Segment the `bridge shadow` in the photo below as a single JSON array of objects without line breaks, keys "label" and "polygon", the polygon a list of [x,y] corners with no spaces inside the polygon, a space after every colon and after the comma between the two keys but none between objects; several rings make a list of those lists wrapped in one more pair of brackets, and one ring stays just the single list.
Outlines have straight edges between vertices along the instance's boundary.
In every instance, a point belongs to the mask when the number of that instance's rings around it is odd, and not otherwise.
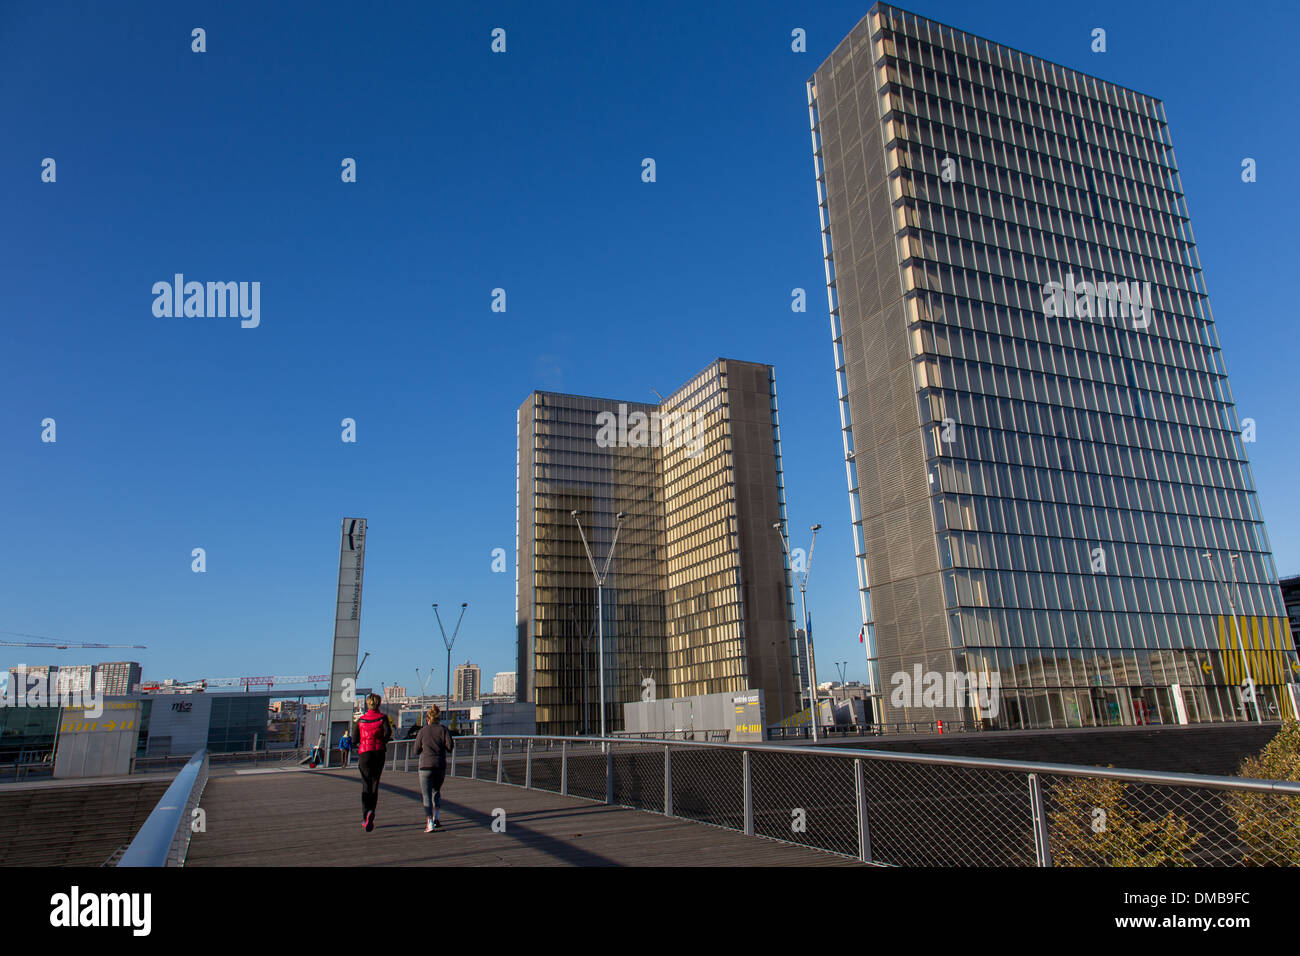
[{"label": "bridge shadow", "polygon": [[[573,865],[610,867],[625,865],[606,856],[583,849],[569,842],[520,824],[520,819],[563,819],[619,811],[602,805],[588,808],[582,806],[521,811],[512,811],[507,815],[506,830],[501,834],[526,847]],[[490,830],[493,820],[492,814],[449,798],[444,786],[441,804],[442,811],[454,813],[474,825]],[[418,805],[423,804],[418,785],[414,788],[388,782],[381,776],[380,792],[413,800]],[[327,772],[316,776],[360,789],[360,780],[349,767],[346,771]],[[546,792],[512,788],[523,795],[532,793],[564,799],[570,799]],[[464,779],[447,776],[447,783],[451,784]],[[446,831],[454,832],[460,828],[443,825]],[[491,782],[479,780],[473,782],[480,785]]]}]

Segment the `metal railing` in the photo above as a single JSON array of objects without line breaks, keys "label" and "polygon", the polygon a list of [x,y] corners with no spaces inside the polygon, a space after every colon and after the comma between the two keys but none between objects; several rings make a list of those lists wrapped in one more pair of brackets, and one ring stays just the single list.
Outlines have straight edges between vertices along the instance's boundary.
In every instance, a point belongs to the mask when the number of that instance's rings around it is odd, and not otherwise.
[{"label": "metal railing", "polygon": [[8,774],[11,767],[15,783],[25,778],[38,777],[53,777],[54,757],[52,749],[20,749],[14,756],[13,761],[0,764],[0,774]]},{"label": "metal railing", "polygon": [[[925,722],[893,722],[868,725],[838,725],[818,724],[818,735],[823,738],[857,736],[863,737],[896,734],[926,734],[943,735],[981,731],[981,726],[963,721],[929,721]],[[811,735],[808,724],[789,727],[773,726],[767,727],[767,738],[771,740],[810,739]]]},{"label": "metal railing", "polygon": [[689,729],[691,730],[655,731],[620,731],[612,732],[609,736],[622,740],[640,739],[659,740],[672,740],[718,742],[727,742],[730,738],[731,731],[724,729]]},{"label": "metal railing", "polygon": [[[1300,863],[1296,833],[1300,814],[1300,783],[1004,760],[819,747],[534,736],[457,737],[448,774],[553,792],[693,820],[885,865],[924,866],[1020,865],[1029,866],[1150,865],[1220,866],[1253,863]],[[390,766],[411,769],[409,740],[404,753],[393,752]]]},{"label": "metal railing", "polygon": [[193,810],[197,807],[207,782],[209,761],[207,749],[200,749],[179,772],[117,863],[121,867],[147,867],[182,866],[189,846]]},{"label": "metal railing", "polygon": [[[247,764],[255,767],[278,766],[292,766],[303,760],[307,752],[301,749],[269,750],[248,751],[208,752],[209,766]],[[136,757],[133,763],[132,773],[145,773],[174,770],[184,766],[193,758],[185,753],[177,755],[159,755]]]}]

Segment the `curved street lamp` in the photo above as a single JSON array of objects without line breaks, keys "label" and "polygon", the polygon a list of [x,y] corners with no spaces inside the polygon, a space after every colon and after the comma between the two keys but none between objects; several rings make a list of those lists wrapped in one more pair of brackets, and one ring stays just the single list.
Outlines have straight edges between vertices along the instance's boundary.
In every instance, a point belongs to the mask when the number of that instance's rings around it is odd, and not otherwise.
[{"label": "curved street lamp", "polygon": [[595,579],[597,596],[598,650],[598,666],[600,673],[600,738],[606,737],[606,703],[603,624],[603,588],[607,579],[622,522],[626,516],[626,512],[619,511],[616,516],[616,525],[609,552],[602,569],[598,571],[596,564],[579,518],[579,512],[575,509],[570,512],[576,523]]},{"label": "curved street lamp", "polygon": [[448,717],[450,721],[450,705],[451,653],[468,603],[464,601],[461,605],[461,612],[450,640],[449,641],[437,610],[439,606],[436,602],[432,605],[447,651],[447,670],[445,706],[448,712]]},{"label": "curved street lamp", "polygon": [[811,568],[816,536],[821,527],[819,523],[811,526],[812,537],[804,572],[795,571],[790,551],[788,538],[782,521],[773,523],[773,528],[778,531],[789,565],[799,584],[804,636],[808,654],[809,668],[809,686],[810,720],[812,739],[815,744],[818,740],[817,727],[817,716],[816,678],[814,652],[810,635],[806,602],[806,590]]}]

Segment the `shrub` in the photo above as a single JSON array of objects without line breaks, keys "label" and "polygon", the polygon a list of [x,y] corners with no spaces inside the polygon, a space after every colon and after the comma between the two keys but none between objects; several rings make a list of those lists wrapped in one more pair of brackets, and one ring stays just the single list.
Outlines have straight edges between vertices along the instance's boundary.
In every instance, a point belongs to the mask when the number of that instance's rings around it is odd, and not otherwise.
[{"label": "shrub", "polygon": [[[1231,791],[1227,794],[1226,803],[1235,820],[1244,851],[1244,862],[1250,865],[1300,865],[1300,797],[1252,791]],[[1248,757],[1242,761],[1238,773],[1242,777],[1272,780],[1300,781],[1300,722],[1288,717],[1277,735],[1265,746],[1258,756]]]},{"label": "shrub", "polygon": [[1051,825],[1049,832],[1053,863],[1059,866],[1155,867],[1189,865],[1189,854],[1200,838],[1191,831],[1186,821],[1171,811],[1162,817],[1148,819],[1131,805],[1128,785],[1118,780],[1103,778],[1079,777],[1066,780],[1051,788],[1050,801],[1057,809],[1048,814]]}]

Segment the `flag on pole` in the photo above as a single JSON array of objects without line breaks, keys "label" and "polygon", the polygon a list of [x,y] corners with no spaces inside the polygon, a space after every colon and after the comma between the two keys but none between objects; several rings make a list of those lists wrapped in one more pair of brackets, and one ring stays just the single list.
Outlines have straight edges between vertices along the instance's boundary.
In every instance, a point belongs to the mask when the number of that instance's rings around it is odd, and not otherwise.
[{"label": "flag on pole", "polygon": [[865,637],[864,639],[865,631],[865,624],[863,624],[860,630],[859,637],[859,643],[865,643]]}]

